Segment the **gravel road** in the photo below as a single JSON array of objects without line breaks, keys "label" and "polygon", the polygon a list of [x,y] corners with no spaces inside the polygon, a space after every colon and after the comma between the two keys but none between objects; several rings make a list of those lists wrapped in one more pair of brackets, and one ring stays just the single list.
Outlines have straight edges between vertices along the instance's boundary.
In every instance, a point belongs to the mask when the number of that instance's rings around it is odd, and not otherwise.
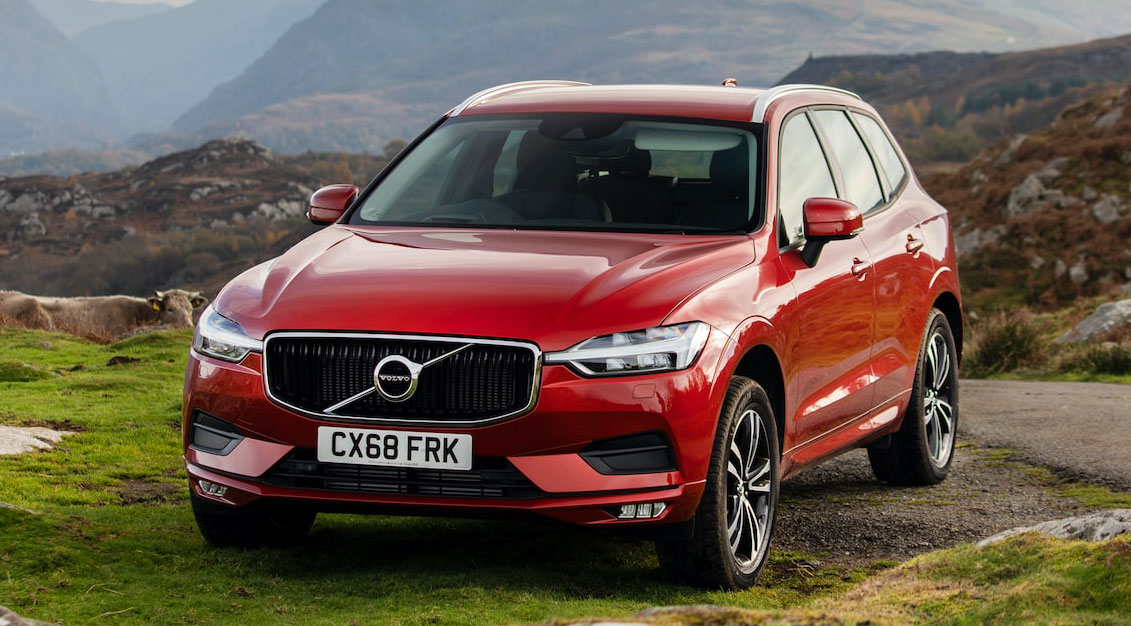
[{"label": "gravel road", "polygon": [[[915,488],[892,487],[874,480],[864,450],[857,450],[809,470],[783,485],[776,540],[778,548],[820,554],[825,561],[842,564],[864,564],[880,559],[900,561],[931,550],[986,537],[1011,528],[1081,514],[1093,509],[1057,491],[1039,474],[1026,471],[1026,465],[1050,468],[1063,477],[1106,484],[1119,491],[1131,491],[1131,385],[994,381],[962,381],[959,448],[948,479],[938,486]],[[1018,451],[1008,459],[1023,463],[1003,462],[1001,447]]]},{"label": "gravel road", "polygon": [[1066,477],[1102,483],[1125,491],[1131,491],[1131,385],[1116,384],[964,380],[961,384],[961,414],[960,431],[978,440],[1018,450],[1022,459],[1032,464],[1046,467]]}]

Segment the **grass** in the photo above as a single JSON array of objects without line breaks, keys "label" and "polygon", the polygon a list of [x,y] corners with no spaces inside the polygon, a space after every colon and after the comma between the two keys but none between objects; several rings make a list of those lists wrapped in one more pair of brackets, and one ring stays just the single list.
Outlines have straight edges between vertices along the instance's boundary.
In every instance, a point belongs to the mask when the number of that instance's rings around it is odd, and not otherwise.
[{"label": "grass", "polygon": [[[0,502],[32,510],[36,515],[0,506],[0,602],[25,615],[66,624],[201,624],[223,622],[250,624],[494,624],[545,620],[546,616],[626,615],[656,604],[717,603],[764,609],[781,609],[844,590],[873,572],[872,568],[811,567],[817,556],[776,552],[760,587],[737,595],[671,585],[661,580],[652,547],[644,541],[550,524],[321,515],[307,544],[292,550],[231,551],[209,548],[200,538],[189,511],[180,445],[180,396],[189,332],[157,333],[106,346],[63,335],[0,329],[0,350],[5,362],[21,363],[20,375],[0,379],[0,423],[53,426],[74,432],[54,451],[0,458]],[[132,357],[138,362],[107,366],[114,356]]]},{"label": "grass", "polygon": [[[817,563],[823,556],[775,551],[758,588],[734,594],[664,583],[650,545],[634,538],[543,523],[321,515],[308,542],[294,549],[221,550],[208,547],[199,536],[189,510],[179,442],[180,390],[189,333],[158,333],[107,346],[43,332],[0,330],[0,351],[5,363],[19,363],[18,374],[0,379],[0,423],[52,425],[74,432],[56,450],[0,458],[0,501],[30,511],[0,506],[0,603],[24,615],[63,624],[310,624],[471,625],[535,623],[599,616],[626,617],[651,606],[694,604],[731,605],[727,612],[682,613],[654,618],[672,624],[754,623],[769,616],[787,623],[831,623],[828,614],[844,618],[840,623],[945,623],[941,615],[974,624],[979,616],[1011,623],[1118,623],[1109,607],[1129,579],[1121,545],[1079,546],[1068,541],[1018,546],[1019,538],[985,551],[963,546],[891,570],[890,562],[855,568]],[[1057,598],[1057,612],[1018,613],[1008,605],[991,614],[984,600],[1029,595]],[[1079,559],[1081,571],[1059,566],[1042,575],[1036,551],[1047,549],[1059,560]],[[921,600],[907,600],[908,589],[962,589],[962,594],[930,592]],[[113,356],[135,357],[137,362],[108,366]],[[1100,499],[1103,494],[1081,492],[1073,497]],[[1114,561],[1110,575],[1096,563]],[[997,550],[1010,550],[1009,559],[997,557]]]}]

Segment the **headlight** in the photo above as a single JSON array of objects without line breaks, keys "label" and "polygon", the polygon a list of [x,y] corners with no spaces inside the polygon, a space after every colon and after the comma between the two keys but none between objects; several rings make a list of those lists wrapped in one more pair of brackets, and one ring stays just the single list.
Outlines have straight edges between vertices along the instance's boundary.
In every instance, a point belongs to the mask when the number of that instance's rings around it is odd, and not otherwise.
[{"label": "headlight", "polygon": [[583,374],[589,376],[601,376],[646,373],[684,369],[693,363],[701,351],[709,335],[710,327],[701,321],[613,334],[591,338],[561,352],[547,353],[544,358],[547,364],[568,364]]},{"label": "headlight", "polygon": [[239,362],[250,352],[262,352],[262,342],[251,338],[237,323],[217,313],[213,307],[209,305],[197,323],[192,347],[199,353],[227,361]]}]

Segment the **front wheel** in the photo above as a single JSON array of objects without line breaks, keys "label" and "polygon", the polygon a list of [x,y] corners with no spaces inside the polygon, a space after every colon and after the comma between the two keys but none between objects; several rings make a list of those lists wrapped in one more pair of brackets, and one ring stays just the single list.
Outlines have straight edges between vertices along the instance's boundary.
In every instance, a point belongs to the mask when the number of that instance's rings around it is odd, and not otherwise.
[{"label": "front wheel", "polygon": [[714,588],[744,589],[754,585],[765,564],[773,532],[779,491],[779,448],[776,424],[768,396],[761,386],[745,377],[734,377],[730,383],[719,420],[704,493],[693,522],[694,529],[691,539],[657,542],[657,551],[662,571],[671,579]]},{"label": "front wheel", "polygon": [[926,485],[937,484],[946,478],[953,458],[958,422],[958,381],[956,344],[947,318],[940,310],[933,309],[927,323],[921,346],[911,397],[900,430],[893,434],[888,445],[870,447],[868,453],[873,472],[878,479],[897,485]]}]

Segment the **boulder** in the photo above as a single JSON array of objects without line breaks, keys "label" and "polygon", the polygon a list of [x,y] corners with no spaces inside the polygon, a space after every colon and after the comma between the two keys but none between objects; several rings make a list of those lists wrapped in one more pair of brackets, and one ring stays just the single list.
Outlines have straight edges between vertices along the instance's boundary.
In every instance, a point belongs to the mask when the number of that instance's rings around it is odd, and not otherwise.
[{"label": "boulder", "polygon": [[0,626],[54,626],[51,624],[38,620],[23,618],[5,607],[0,605]]},{"label": "boulder", "polygon": [[1072,329],[1055,340],[1059,343],[1077,343],[1091,340],[1100,337],[1117,330],[1131,328],[1131,299],[1101,304],[1094,312],[1083,320]]},{"label": "boulder", "polygon": [[1073,539],[1098,542],[1107,540],[1119,535],[1131,532],[1131,509],[1115,509],[1041,523],[1031,526],[1015,528],[996,534],[977,543],[979,547],[999,542],[1009,537],[1028,532],[1039,532],[1063,539]]},{"label": "boulder", "polygon": [[73,433],[63,431],[58,431],[42,427],[24,427],[5,425],[0,425],[0,455],[18,454],[35,450],[50,450],[65,436]]},{"label": "boulder", "polygon": [[1123,204],[1118,197],[1110,194],[1104,194],[1102,199],[1091,207],[1092,214],[1097,220],[1103,224],[1111,224],[1122,219],[1125,208]]}]

